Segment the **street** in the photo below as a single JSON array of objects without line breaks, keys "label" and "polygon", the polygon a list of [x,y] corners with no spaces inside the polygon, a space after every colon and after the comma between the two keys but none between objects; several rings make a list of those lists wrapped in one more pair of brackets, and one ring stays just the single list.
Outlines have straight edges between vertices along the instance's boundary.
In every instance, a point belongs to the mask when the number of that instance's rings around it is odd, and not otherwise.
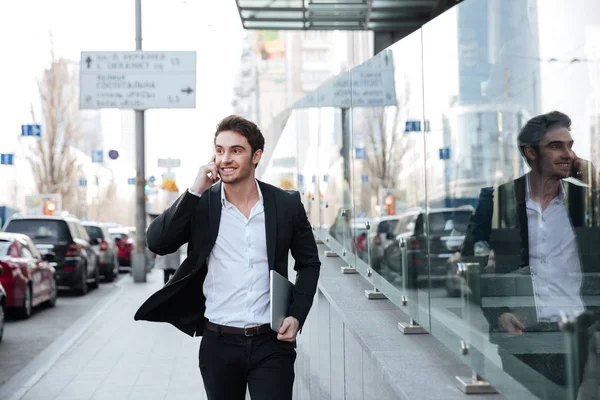
[{"label": "street", "polygon": [[79,319],[85,317],[87,313],[107,300],[118,288],[117,284],[124,276],[120,275],[113,283],[101,283],[99,288],[91,291],[84,297],[71,292],[59,292],[59,298],[54,308],[47,308],[41,307],[34,309],[33,315],[28,320],[21,320],[11,316],[7,320],[4,337],[0,345],[0,387],[22,369]]}]

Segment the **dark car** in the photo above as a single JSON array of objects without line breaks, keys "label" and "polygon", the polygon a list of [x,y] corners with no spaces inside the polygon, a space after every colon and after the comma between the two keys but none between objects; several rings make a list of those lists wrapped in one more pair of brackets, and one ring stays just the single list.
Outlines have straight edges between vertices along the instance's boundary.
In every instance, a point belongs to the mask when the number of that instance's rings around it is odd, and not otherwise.
[{"label": "dark car", "polygon": [[416,288],[420,282],[427,282],[430,278],[432,282],[445,283],[447,275],[448,261],[453,254],[460,250],[464,239],[470,218],[473,213],[473,208],[469,206],[464,207],[431,209],[427,212],[423,209],[417,209],[409,211],[402,215],[393,233],[388,234],[389,243],[385,249],[382,262],[385,267],[403,276],[403,264],[400,243],[404,242],[407,249],[407,256],[406,277],[407,287]]},{"label": "dark car", "polygon": [[118,250],[114,240],[113,239],[108,230],[102,223],[96,222],[82,222],[83,225],[90,238],[90,242],[98,257],[98,262],[100,273],[106,281],[111,282],[118,276],[119,267]]},{"label": "dark car", "polygon": [[0,281],[6,292],[5,307],[10,311],[15,311],[22,319],[31,317],[33,307],[42,305],[55,306],[57,299],[57,285],[55,279],[55,269],[47,262],[53,257],[49,253],[43,258],[30,238],[22,234],[1,232],[0,237],[0,265],[4,271],[0,275]]},{"label": "dark car", "polygon": [[77,218],[65,216],[20,216],[10,220],[4,228],[5,232],[21,233],[30,237],[42,256],[49,254],[55,265],[57,285],[59,289],[77,289],[82,296],[87,293],[89,287],[98,287],[100,276],[96,255],[90,243],[90,238],[81,223]]}]

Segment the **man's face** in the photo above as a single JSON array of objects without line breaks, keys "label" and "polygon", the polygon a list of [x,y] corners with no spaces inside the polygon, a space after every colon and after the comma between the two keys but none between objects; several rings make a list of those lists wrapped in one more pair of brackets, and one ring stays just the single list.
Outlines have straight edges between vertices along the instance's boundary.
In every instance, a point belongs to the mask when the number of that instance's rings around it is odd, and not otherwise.
[{"label": "man's face", "polygon": [[246,138],[242,135],[233,131],[222,131],[217,136],[215,140],[215,162],[222,181],[228,184],[233,184],[249,178],[254,175],[255,164],[259,162],[262,154],[262,150],[257,150],[253,155],[251,147]]},{"label": "man's face", "polygon": [[571,175],[571,169],[575,156],[572,147],[574,142],[568,128],[560,127],[551,130],[546,133],[538,146],[538,150],[532,164],[532,168],[537,168],[543,175],[561,179],[563,179]]}]

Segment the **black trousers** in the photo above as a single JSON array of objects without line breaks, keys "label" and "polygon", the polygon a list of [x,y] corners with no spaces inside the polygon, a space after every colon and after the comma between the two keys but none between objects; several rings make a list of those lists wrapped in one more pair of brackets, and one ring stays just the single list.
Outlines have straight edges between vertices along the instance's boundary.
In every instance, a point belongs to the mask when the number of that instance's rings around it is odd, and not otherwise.
[{"label": "black trousers", "polygon": [[275,332],[249,337],[239,335],[213,332],[204,329],[199,352],[199,364],[208,400],[244,400],[247,386],[252,400],[292,400],[294,373],[294,364],[296,357],[295,343],[279,341]]}]

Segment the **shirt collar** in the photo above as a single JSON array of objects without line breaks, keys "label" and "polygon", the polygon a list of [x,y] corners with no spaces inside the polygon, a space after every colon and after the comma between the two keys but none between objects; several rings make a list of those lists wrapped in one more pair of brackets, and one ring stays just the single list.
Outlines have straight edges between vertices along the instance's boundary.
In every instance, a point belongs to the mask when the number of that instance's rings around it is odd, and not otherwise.
[{"label": "shirt collar", "polygon": [[[559,196],[556,197],[558,198],[553,199],[553,201],[557,201],[558,200],[561,204],[565,202],[566,194],[563,181],[561,179],[560,184],[560,191]],[[530,174],[529,172],[526,176],[526,192],[527,200],[531,200],[530,197]]]},{"label": "shirt collar", "polygon": [[[225,184],[221,183],[221,198],[222,206],[226,208],[229,208],[233,206],[226,198],[225,192],[224,189],[224,185]],[[262,203],[263,199],[262,191],[261,190],[257,180],[255,178],[256,186],[258,191],[259,197],[259,203]]]}]

